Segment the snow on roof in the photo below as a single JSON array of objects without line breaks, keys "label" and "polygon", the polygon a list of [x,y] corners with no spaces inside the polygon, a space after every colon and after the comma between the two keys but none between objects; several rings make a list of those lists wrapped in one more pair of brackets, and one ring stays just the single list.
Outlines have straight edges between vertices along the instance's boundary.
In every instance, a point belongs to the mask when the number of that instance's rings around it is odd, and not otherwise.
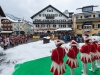
[{"label": "snow on roof", "polygon": [[60,28],[58,29],[54,30],[56,31],[68,31],[73,29],[70,28]]},{"label": "snow on roof", "polygon": [[13,22],[19,22],[17,21],[16,21],[6,16],[6,18]]}]

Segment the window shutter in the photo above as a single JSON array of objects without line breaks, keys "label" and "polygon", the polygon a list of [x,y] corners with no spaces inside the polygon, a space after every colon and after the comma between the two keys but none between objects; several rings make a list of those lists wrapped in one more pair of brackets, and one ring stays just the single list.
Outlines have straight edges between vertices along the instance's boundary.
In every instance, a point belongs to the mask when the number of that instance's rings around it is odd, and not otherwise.
[{"label": "window shutter", "polygon": [[82,19],[82,16],[81,17]]},{"label": "window shutter", "polygon": [[84,24],[83,26],[82,24],[82,30],[83,28]]},{"label": "window shutter", "polygon": [[98,24],[98,28],[100,28],[100,24]]},{"label": "window shutter", "polygon": [[94,28],[94,24],[93,23],[92,28]]},{"label": "window shutter", "polygon": [[79,25],[77,25],[77,29],[79,29]]}]

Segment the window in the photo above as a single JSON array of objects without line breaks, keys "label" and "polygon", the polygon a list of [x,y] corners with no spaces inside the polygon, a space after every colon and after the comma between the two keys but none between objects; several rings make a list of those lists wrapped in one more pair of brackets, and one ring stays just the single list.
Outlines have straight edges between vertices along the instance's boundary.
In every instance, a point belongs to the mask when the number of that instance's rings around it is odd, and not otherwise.
[{"label": "window", "polygon": [[41,14],[38,15],[41,17]]},{"label": "window", "polygon": [[53,10],[52,11],[53,13]]},{"label": "window", "polygon": [[91,15],[85,15],[84,18],[91,18]]},{"label": "window", "polygon": [[59,14],[59,17],[63,16],[61,15],[63,14]]},{"label": "window", "polygon": [[95,17],[99,17],[99,14],[95,14],[94,13]]},{"label": "window", "polygon": [[10,28],[7,29],[10,30]]},{"label": "window", "polygon": [[78,16],[78,19],[81,19],[82,17],[83,16]]},{"label": "window", "polygon": [[60,28],[60,25],[59,26]]},{"label": "window", "polygon": [[82,25],[78,25],[77,28],[78,29],[82,29]]},{"label": "window", "polygon": [[46,26],[42,24],[41,27],[45,27]]},{"label": "window", "polygon": [[64,29],[66,26],[67,25],[63,25]]},{"label": "window", "polygon": [[36,25],[36,27],[39,27],[39,25]]},{"label": "window", "polygon": [[62,24],[61,27],[62,29]]},{"label": "window", "polygon": [[50,27],[50,25],[47,26]]},{"label": "window", "polygon": [[51,10],[48,11],[51,12]]},{"label": "window", "polygon": [[7,28],[4,28],[4,30],[7,30]]},{"label": "window", "polygon": [[94,29],[98,29],[98,24],[94,24]]},{"label": "window", "polygon": [[65,25],[63,25],[63,27],[64,29]]},{"label": "window", "polygon": [[57,15],[59,14],[55,14],[55,17],[59,16]]},{"label": "window", "polygon": [[94,19],[95,15],[93,15],[93,17]]},{"label": "window", "polygon": [[53,27],[56,27],[56,25],[53,25]]},{"label": "window", "polygon": [[82,12],[86,12],[93,11],[93,7],[89,6],[91,7],[84,7],[82,8]]},{"label": "window", "polygon": [[100,13],[99,16],[100,18]]},{"label": "window", "polygon": [[43,25],[44,27],[46,26],[44,25]]}]

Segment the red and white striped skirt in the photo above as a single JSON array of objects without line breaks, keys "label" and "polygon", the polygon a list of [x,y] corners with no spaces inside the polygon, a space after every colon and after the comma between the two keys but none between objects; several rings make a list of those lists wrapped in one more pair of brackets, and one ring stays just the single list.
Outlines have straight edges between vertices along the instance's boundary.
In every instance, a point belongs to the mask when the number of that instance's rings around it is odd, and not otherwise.
[{"label": "red and white striped skirt", "polygon": [[68,58],[67,62],[65,63],[69,65],[68,66],[72,67],[70,68],[74,68],[78,67],[78,60],[76,59]]},{"label": "red and white striped skirt", "polygon": [[51,67],[50,71],[54,73],[54,75],[59,75],[65,73],[65,64],[64,63],[60,64],[57,64],[57,63],[53,61],[51,65]]},{"label": "red and white striped skirt", "polygon": [[81,61],[85,63],[92,62],[92,58],[91,54],[82,53],[81,56]]},{"label": "red and white striped skirt", "polygon": [[91,52],[92,60],[97,60],[99,58],[98,53],[98,52],[95,53]]},{"label": "red and white striped skirt", "polygon": [[100,60],[100,52],[97,52],[98,60]]}]

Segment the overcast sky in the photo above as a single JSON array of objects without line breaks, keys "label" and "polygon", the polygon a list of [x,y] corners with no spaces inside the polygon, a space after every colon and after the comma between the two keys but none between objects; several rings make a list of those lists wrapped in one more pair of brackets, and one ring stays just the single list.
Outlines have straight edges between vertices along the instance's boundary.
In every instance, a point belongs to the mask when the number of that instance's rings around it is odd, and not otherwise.
[{"label": "overcast sky", "polygon": [[38,12],[47,6],[50,5],[54,6],[56,8],[62,12],[65,12],[63,11],[67,10],[71,12],[75,12],[76,8],[77,8],[89,5],[99,5],[100,7],[100,0],[0,0],[0,5],[2,8],[4,12],[4,13],[8,13],[13,15],[19,18],[21,18],[25,17],[23,18],[29,21],[32,21],[30,17],[34,15],[34,14]]}]

